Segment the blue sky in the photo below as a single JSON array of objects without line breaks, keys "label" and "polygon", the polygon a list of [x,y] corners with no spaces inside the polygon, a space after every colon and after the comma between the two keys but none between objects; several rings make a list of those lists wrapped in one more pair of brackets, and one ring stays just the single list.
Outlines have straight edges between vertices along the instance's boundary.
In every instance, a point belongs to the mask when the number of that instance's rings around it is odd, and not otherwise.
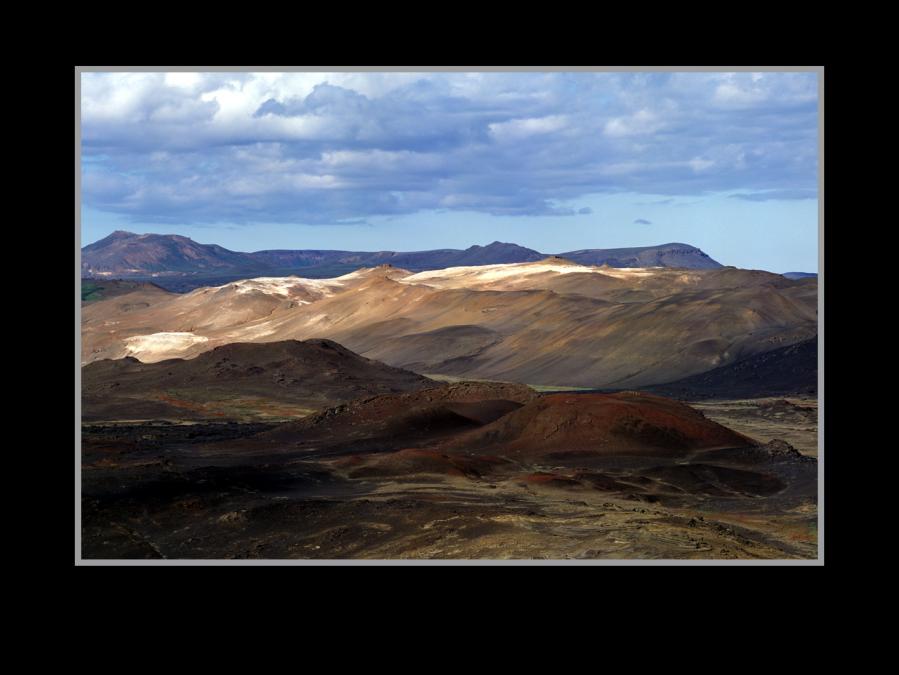
[{"label": "blue sky", "polygon": [[817,75],[812,73],[86,73],[82,74],[82,245],[117,230],[183,234],[196,240],[246,251],[270,248],[325,248],[367,250],[417,250],[509,241],[550,253],[576,249],[650,245],[676,241],[694,244],[724,264],[779,271],[817,271]]}]

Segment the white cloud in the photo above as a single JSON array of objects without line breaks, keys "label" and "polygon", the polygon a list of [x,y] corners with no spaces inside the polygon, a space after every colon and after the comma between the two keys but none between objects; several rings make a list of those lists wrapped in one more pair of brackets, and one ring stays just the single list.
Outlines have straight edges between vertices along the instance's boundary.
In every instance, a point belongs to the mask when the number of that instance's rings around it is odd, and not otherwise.
[{"label": "white cloud", "polygon": [[[713,96],[713,100],[718,103],[728,105],[732,104],[737,105],[752,105],[760,103],[766,100],[767,96],[767,92],[760,87],[756,86],[742,86],[734,82],[726,82],[721,84],[716,88]],[[758,80],[753,79],[753,85],[757,85]]]},{"label": "white cloud", "polygon": [[715,165],[715,161],[697,157],[688,161],[687,164],[693,171],[698,173],[710,168]]},{"label": "white cloud", "polygon": [[192,90],[201,82],[202,74],[197,72],[170,72],[165,74],[164,81],[166,86]]},{"label": "white cloud", "polygon": [[650,134],[656,132],[664,127],[664,123],[658,115],[647,109],[642,109],[631,115],[612,118],[605,126],[604,131],[607,136],[614,137],[623,137],[635,135]]},{"label": "white cloud", "polygon": [[391,167],[400,167],[407,170],[430,170],[439,168],[445,164],[445,158],[436,153],[419,153],[406,150],[395,151],[376,150],[357,151],[343,150],[323,153],[321,157],[321,164],[333,170],[348,169],[356,171],[360,170],[381,171]]},{"label": "white cloud", "polygon": [[496,138],[501,141],[522,139],[531,136],[556,132],[565,128],[569,122],[566,115],[552,115],[547,117],[513,119],[499,123],[493,123],[488,126],[490,133]]}]

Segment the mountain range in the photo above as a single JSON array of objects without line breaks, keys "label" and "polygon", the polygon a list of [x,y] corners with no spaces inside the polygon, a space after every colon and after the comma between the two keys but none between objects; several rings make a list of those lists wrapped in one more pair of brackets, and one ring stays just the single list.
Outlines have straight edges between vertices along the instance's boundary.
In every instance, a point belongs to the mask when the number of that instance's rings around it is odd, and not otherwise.
[{"label": "mountain range", "polygon": [[[535,262],[546,258],[547,254],[510,243],[494,242],[486,246],[472,246],[464,250],[446,249],[412,252],[377,251],[367,252],[332,250],[265,250],[249,253],[231,251],[215,244],[201,244],[181,235],[137,234],[117,230],[110,236],[82,248],[82,276],[89,278],[151,278],[171,290],[182,291],[215,280],[221,282],[254,276],[282,276],[295,273],[310,278],[335,277],[360,268],[388,264],[415,272],[453,267],[493,264]],[[585,249],[557,254],[565,259],[587,265],[608,265],[614,267],[674,267],[690,269],[714,269],[722,266],[696,247],[680,243],[671,243],[658,246],[611,249]]]},{"label": "mountain range", "polygon": [[417,273],[385,264],[332,278],[257,277],[176,294],[147,283],[128,293],[85,304],[82,309],[82,363],[131,356],[145,362],[192,357],[228,343],[330,339],[365,357],[426,375],[592,388],[634,388],[671,382],[815,337],[817,330],[817,279],[789,280],[778,274],[727,267],[692,270],[666,267],[622,268],[579,264],[556,256],[533,262],[454,267]]}]

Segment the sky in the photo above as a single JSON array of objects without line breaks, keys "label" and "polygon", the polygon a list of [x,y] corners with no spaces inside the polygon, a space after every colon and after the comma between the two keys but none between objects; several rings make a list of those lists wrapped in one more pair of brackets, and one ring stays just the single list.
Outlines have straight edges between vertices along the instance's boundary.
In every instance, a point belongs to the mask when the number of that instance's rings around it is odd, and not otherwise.
[{"label": "sky", "polygon": [[680,242],[695,245],[723,264],[778,272],[818,270],[818,106],[816,73],[509,72],[501,73],[81,73],[82,246],[118,230],[182,235],[242,252],[269,249],[420,250],[511,242],[547,253]]}]

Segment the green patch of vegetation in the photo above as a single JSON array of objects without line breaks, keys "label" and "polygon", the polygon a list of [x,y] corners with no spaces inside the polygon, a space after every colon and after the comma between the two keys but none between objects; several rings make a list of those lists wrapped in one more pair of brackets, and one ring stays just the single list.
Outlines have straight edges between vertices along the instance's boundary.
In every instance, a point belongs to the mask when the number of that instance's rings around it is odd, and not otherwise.
[{"label": "green patch of vegetation", "polygon": [[503,383],[507,383],[504,381],[492,380],[467,377],[463,377],[439,374],[425,373],[421,373],[421,375],[433,380],[440,382],[480,382]]},{"label": "green patch of vegetation", "polygon": [[580,391],[589,391],[592,389],[588,387],[562,386],[560,385],[544,385],[528,384],[528,386],[538,392],[544,393],[551,392]]},{"label": "green patch of vegetation", "polygon": [[[477,382],[486,382],[510,384],[512,382],[472,378],[430,373],[420,373],[424,376],[439,382],[458,382],[462,381]],[[591,391],[590,387],[582,387],[558,385],[549,385],[527,384],[527,386],[540,393],[551,392],[578,391]]]},{"label": "green patch of vegetation", "polygon": [[464,378],[448,375],[437,374],[429,373],[420,373],[425,377],[440,382],[456,382],[464,380]]},{"label": "green patch of vegetation", "polygon": [[206,388],[201,390],[186,388],[175,388],[161,392],[165,401],[177,407],[181,406],[208,415],[211,419],[220,418],[246,422],[255,421],[290,421],[307,416],[319,410],[289,401],[280,401],[261,396],[245,395],[247,394],[236,395],[232,392]]},{"label": "green patch of vegetation", "polygon": [[95,282],[84,280],[82,280],[81,289],[81,298],[82,302],[89,302],[98,300],[103,298],[102,289],[103,291],[103,286]]}]

